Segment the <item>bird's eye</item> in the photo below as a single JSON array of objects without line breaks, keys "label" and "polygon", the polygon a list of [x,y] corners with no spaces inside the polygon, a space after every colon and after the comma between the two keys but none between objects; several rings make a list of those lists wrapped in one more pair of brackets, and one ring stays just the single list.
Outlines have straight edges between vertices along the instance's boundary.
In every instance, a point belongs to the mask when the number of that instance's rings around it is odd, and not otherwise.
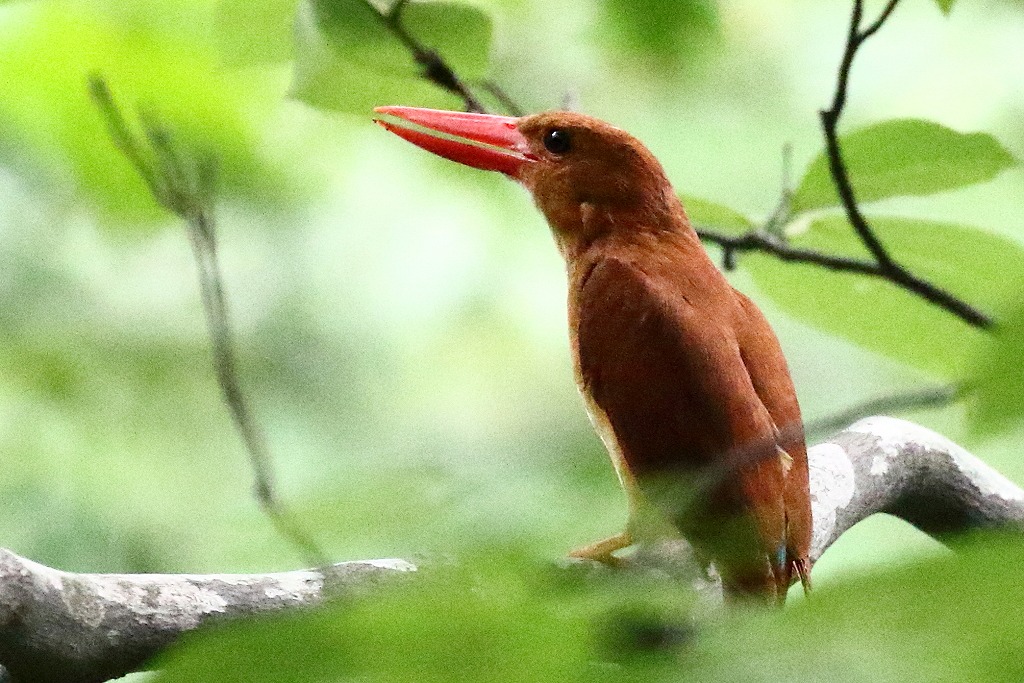
[{"label": "bird's eye", "polygon": [[563,154],[569,151],[571,147],[571,138],[567,131],[559,129],[552,129],[545,134],[543,141],[545,148],[549,151],[555,154]]}]

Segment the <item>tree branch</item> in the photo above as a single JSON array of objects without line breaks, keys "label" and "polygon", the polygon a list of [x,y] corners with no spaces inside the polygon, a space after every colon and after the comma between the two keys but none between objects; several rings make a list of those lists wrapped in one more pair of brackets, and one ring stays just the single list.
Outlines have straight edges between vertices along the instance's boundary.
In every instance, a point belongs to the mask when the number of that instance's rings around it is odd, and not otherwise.
[{"label": "tree branch", "polygon": [[861,46],[882,27],[897,6],[899,0],[890,0],[878,18],[865,30],[860,29],[863,11],[863,0],[854,0],[847,40],[837,76],[835,93],[831,107],[820,112],[830,171],[848,220],[865,246],[875,259],[880,276],[920,296],[931,303],[947,310],[971,325],[981,328],[990,328],[993,324],[992,318],[960,299],[950,292],[913,274],[892,257],[878,238],[860,210],[842,153],[838,132],[838,125],[846,104],[849,79],[855,57]]},{"label": "tree branch", "polygon": [[146,661],[173,643],[182,633],[222,620],[315,605],[327,597],[416,570],[415,566],[401,560],[378,560],[342,563],[316,570],[244,575],[156,575],[76,574],[54,570],[0,549],[0,661],[15,683],[91,683],[113,679],[142,668]]},{"label": "tree branch", "polygon": [[911,273],[899,264],[884,265],[878,262],[830,254],[812,249],[793,247],[779,237],[762,230],[754,230],[738,236],[725,234],[706,227],[697,227],[696,232],[703,241],[719,245],[723,250],[723,267],[728,271],[736,268],[735,253],[756,252],[768,254],[787,262],[805,263],[840,272],[850,272],[879,278],[917,294],[926,300],[947,310],[971,325],[988,330],[995,324],[992,318],[943,289]]},{"label": "tree branch", "polygon": [[886,513],[905,520],[942,542],[950,535],[971,530],[1011,526],[1019,529],[1024,522],[1024,490],[957,444],[928,429],[907,421],[889,417],[878,416],[863,419],[809,451],[814,529],[811,558],[816,560],[844,533],[860,521],[877,512]]},{"label": "tree branch", "polygon": [[[127,575],[71,574],[46,567],[0,550],[0,660],[16,682],[89,683],[111,679],[136,669],[183,633],[220,620],[319,604],[329,595],[417,569],[401,559],[342,563],[319,570],[247,575]],[[957,531],[1024,525],[1024,491],[960,446],[923,427],[894,418],[872,417],[858,422],[808,451],[814,527],[811,558],[817,560],[843,533],[862,520],[880,511],[901,518],[942,541]],[[675,542],[638,552],[628,566],[641,570],[675,565],[674,574],[692,580],[710,604],[720,601],[720,586],[692,563],[689,548]]]},{"label": "tree branch", "polygon": [[[847,101],[849,79],[855,57],[863,43],[880,30],[898,5],[899,0],[890,0],[875,21],[862,31],[863,0],[854,0],[847,40],[838,71],[831,108],[819,112],[825,139],[830,171],[848,221],[873,257],[872,261],[833,255],[815,250],[790,247],[774,228],[780,223],[780,211],[776,211],[763,227],[739,236],[725,234],[705,226],[697,231],[703,240],[723,247],[723,266],[727,271],[735,268],[737,253],[752,251],[769,254],[788,262],[801,262],[837,271],[856,273],[880,278],[909,291],[955,315],[970,325],[988,330],[995,324],[991,317],[943,288],[912,273],[888,252],[860,210],[842,153],[838,131],[838,125]],[[784,187],[780,208],[786,208],[788,198]]]},{"label": "tree branch", "polygon": [[885,277],[878,265],[870,261],[841,256],[832,255],[810,249],[793,247],[779,237],[762,230],[754,230],[738,236],[724,234],[705,227],[697,227],[696,232],[703,241],[715,244],[723,248],[724,253],[723,260],[725,270],[735,269],[735,253],[754,251],[772,255],[784,261],[813,264],[830,270],[851,272],[879,277]]}]

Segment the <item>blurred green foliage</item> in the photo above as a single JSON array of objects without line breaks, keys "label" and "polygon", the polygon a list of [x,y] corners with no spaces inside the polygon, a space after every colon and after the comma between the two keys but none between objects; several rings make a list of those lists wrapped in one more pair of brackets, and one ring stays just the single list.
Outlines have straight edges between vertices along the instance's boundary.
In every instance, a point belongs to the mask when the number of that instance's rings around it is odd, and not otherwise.
[{"label": "blurred green foliage", "polygon": [[[458,567],[439,568],[417,575],[413,581],[398,580],[309,615],[275,618],[224,630],[213,637],[199,639],[181,655],[168,657],[157,681],[247,681],[259,676],[281,681],[339,680],[343,678],[388,681],[503,681],[623,680],[618,676],[600,676],[600,666],[592,661],[593,639],[582,616],[590,610],[585,582],[558,576],[555,569],[525,562],[520,554],[504,552],[461,557]],[[623,588],[605,582],[602,587],[613,592]]]},{"label": "blurred green foliage", "polygon": [[[34,0],[0,4],[0,456],[0,543],[41,562],[81,571],[243,571],[293,568],[298,560],[260,514],[249,490],[251,476],[213,379],[192,260],[180,227],[161,212],[111,143],[84,87],[89,73],[102,72],[128,108],[158,115],[188,144],[221,156],[220,250],[245,384],[276,456],[283,495],[335,557],[454,556],[458,561],[389,590],[352,598],[325,612],[250,623],[193,640],[167,661],[166,680],[325,680],[338,674],[385,680],[473,679],[658,678],[883,680],[1020,678],[1016,663],[1002,653],[1020,629],[1001,606],[1017,602],[1018,545],[987,541],[955,558],[941,557],[911,529],[871,520],[843,538],[816,568],[816,598],[779,614],[741,614],[691,630],[689,597],[649,578],[554,579],[542,561],[619,529],[625,517],[624,498],[576,395],[565,338],[563,270],[546,229],[525,195],[503,179],[438,161],[384,135],[369,122],[372,105],[460,106],[456,99],[423,80],[410,54],[364,2],[353,0]],[[690,2],[479,0],[471,4],[411,2],[402,13],[411,35],[442,54],[473,87],[492,77],[530,110],[560,106],[562,95],[639,135],[661,158],[696,224],[737,235],[761,224],[779,202],[780,150],[791,142],[798,167],[806,164],[784,233],[793,245],[867,257],[838,213],[823,164],[816,112],[828,100],[849,7],[810,0]],[[1019,7],[965,3],[946,21],[931,3],[906,1],[857,67],[844,139],[854,183],[883,242],[902,263],[988,312],[1018,310],[1021,278],[1021,136],[1010,85],[1020,45]],[[916,416],[1020,479],[1022,314],[1006,313],[992,339],[885,282],[744,254],[731,280],[759,300],[783,340],[807,419],[941,377],[978,386],[975,414],[961,404]]]},{"label": "blurred green foliage", "polygon": [[1020,561],[1022,549],[1019,539],[980,536],[958,550],[958,554],[852,580],[783,613],[733,619],[709,635],[681,662],[686,670],[694,673],[694,680],[729,680],[774,681],[778,679],[844,681],[1012,681],[1024,676],[1024,663],[1012,654],[1014,636],[1023,626],[1020,612],[1005,609],[1021,597],[1022,587],[1011,567]]},{"label": "blurred green foliage", "polygon": [[216,32],[219,54],[226,65],[239,67],[288,61],[294,53],[294,22],[299,0],[267,0],[255,3],[244,0],[223,0],[217,3],[216,16]]},{"label": "blurred green foliage", "polygon": [[552,568],[542,571],[513,554],[462,557],[458,568],[441,569],[358,595],[311,614],[255,620],[193,637],[157,662],[160,682],[246,681],[264,677],[279,681],[570,681],[755,681],[800,680],[909,682],[1020,680],[1024,665],[1013,653],[1024,623],[1021,611],[1005,608],[1024,599],[1024,589],[1014,569],[1024,556],[1020,539],[985,536],[971,539],[958,553],[857,579],[823,591],[785,611],[759,612],[739,611],[720,621],[696,625],[687,617],[682,597],[673,606],[663,597],[674,592],[670,582],[626,576],[583,579]]},{"label": "blurred green foliage", "polygon": [[72,184],[81,200],[103,211],[115,223],[151,222],[162,216],[135,172],[113,146],[85,86],[89,74],[102,72],[118,91],[131,92],[131,99],[156,112],[193,144],[218,151],[225,188],[251,202],[288,196],[288,178],[258,149],[252,118],[246,114],[252,98],[244,84],[220,72],[214,51],[181,38],[175,27],[132,15],[128,8],[112,2],[34,2],[13,4],[3,25],[3,58],[0,62],[0,79],[4,84],[4,96],[0,102],[0,128],[6,141],[0,148],[0,161],[20,170],[41,171],[58,184]]}]

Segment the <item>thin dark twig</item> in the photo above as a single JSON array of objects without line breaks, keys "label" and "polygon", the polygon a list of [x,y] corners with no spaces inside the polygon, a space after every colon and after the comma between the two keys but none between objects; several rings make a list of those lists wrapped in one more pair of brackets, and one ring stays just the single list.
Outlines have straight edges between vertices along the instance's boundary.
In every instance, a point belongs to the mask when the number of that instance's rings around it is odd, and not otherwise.
[{"label": "thin dark twig", "polygon": [[848,426],[859,419],[874,415],[887,415],[915,410],[944,407],[964,397],[964,388],[953,385],[925,388],[894,395],[874,398],[842,410],[834,414],[821,417],[808,423],[806,429],[810,442],[825,437]]},{"label": "thin dark twig", "polygon": [[383,23],[386,28],[409,50],[417,64],[423,69],[423,77],[461,99],[467,111],[476,112],[486,112],[486,108],[472,92],[466,84],[448,64],[437,51],[425,46],[406,29],[402,21],[402,12],[408,0],[397,0],[388,12],[382,12],[371,0],[364,0],[366,5]]},{"label": "thin dark twig", "polygon": [[900,267],[899,275],[894,274],[893,268],[872,261],[831,254],[812,249],[793,247],[776,235],[762,230],[754,230],[738,236],[724,234],[709,228],[697,227],[696,232],[703,241],[719,245],[723,250],[723,268],[728,271],[736,267],[735,255],[744,252],[758,252],[772,255],[784,261],[817,265],[833,271],[857,273],[879,278],[888,281],[954,313],[968,323],[980,328],[989,328],[994,324],[992,319],[948,292]]},{"label": "thin dark twig", "polygon": [[739,236],[726,235],[708,228],[697,227],[696,232],[703,241],[712,243],[722,247],[724,251],[730,254],[725,265],[726,270],[730,270],[735,264],[731,254],[753,251],[770,254],[784,261],[813,264],[832,270],[857,273],[880,277],[884,275],[877,264],[870,261],[841,256],[832,255],[810,249],[794,247],[785,242],[776,235],[760,230],[751,231]]},{"label": "thin dark twig", "polygon": [[848,30],[847,39],[837,75],[837,82],[832,104],[829,111],[841,112],[845,105],[848,88],[848,81],[856,51],[860,44],[858,30],[862,16],[863,8],[862,0],[854,0],[851,19]]},{"label": "thin dark twig", "polygon": [[847,40],[837,75],[836,88],[831,107],[820,112],[830,171],[848,220],[858,236],[877,262],[881,276],[956,315],[969,324],[981,328],[991,328],[994,323],[992,318],[946,290],[913,274],[890,255],[873,230],[860,210],[842,153],[838,131],[838,127],[847,99],[849,77],[856,54],[865,41],[877,32],[892,14],[900,0],[890,0],[878,18],[864,30],[860,28],[863,12],[863,0],[854,0]]},{"label": "thin dark twig", "polygon": [[855,0],[848,38],[837,77],[837,84],[832,106],[828,109],[820,112],[820,116],[826,141],[827,154],[831,174],[842,203],[851,224],[864,244],[881,266],[890,268],[896,265],[861,213],[855,195],[842,155],[837,129],[847,98],[847,91],[849,76],[855,55],[863,40],[858,30],[862,8],[862,0]]},{"label": "thin dark twig", "polygon": [[523,116],[525,113],[500,85],[492,79],[486,79],[479,84],[495,98],[508,114],[518,117]]},{"label": "thin dark twig", "polygon": [[115,145],[134,167],[158,202],[163,204],[164,188],[160,185],[155,172],[141,151],[127,123],[117,108],[106,81],[101,77],[94,75],[89,78],[88,84],[91,96],[102,115],[112,140]]},{"label": "thin dark twig", "polygon": [[948,291],[912,273],[890,255],[861,213],[842,153],[838,132],[838,125],[847,100],[849,77],[856,54],[865,41],[879,31],[898,5],[899,0],[890,0],[876,20],[863,30],[859,29],[863,16],[863,0],[854,0],[846,43],[837,76],[836,87],[831,107],[820,112],[831,174],[848,220],[873,258],[874,262],[832,255],[814,250],[795,248],[788,245],[777,228],[789,218],[785,194],[764,227],[740,236],[725,235],[706,228],[697,231],[703,239],[723,247],[723,265],[728,271],[735,267],[735,254],[746,251],[760,251],[788,261],[809,263],[839,271],[854,272],[881,278],[909,291],[955,315],[969,324],[984,329],[990,329],[995,325],[992,318]]},{"label": "thin dark twig", "polygon": [[153,115],[142,116],[144,136],[149,148],[132,132],[104,80],[97,75],[90,78],[90,91],[105,120],[114,143],[141,175],[158,203],[184,221],[199,273],[200,292],[211,341],[214,370],[227,407],[245,445],[254,474],[254,490],[258,503],[279,533],[301,551],[307,560],[316,565],[326,565],[328,561],[325,554],[285,508],[276,496],[272,459],[263,434],[252,412],[240,382],[235,347],[218,257],[215,224],[210,206],[215,178],[213,160],[185,153],[175,145],[169,130]]},{"label": "thin dark twig", "polygon": [[[418,40],[408,31],[403,22],[403,11],[410,0],[396,0],[387,11],[382,11],[370,0],[364,0],[367,7],[382,21],[384,25],[409,51],[418,65],[423,69],[423,77],[461,99],[467,111],[487,113],[487,109],[467,84],[437,51],[426,46]],[[488,79],[478,84],[493,96],[510,115],[522,116],[525,112],[493,79]]]},{"label": "thin dark twig", "polygon": [[272,459],[263,433],[252,413],[246,395],[241,387],[232,333],[211,218],[204,210],[186,220],[190,244],[199,269],[202,300],[212,344],[215,373],[233,420],[246,446],[254,474],[254,492],[261,509],[268,515],[278,532],[300,549],[308,560],[317,565],[326,565],[329,561],[326,555],[277,499]]},{"label": "thin dark twig", "polygon": [[898,4],[899,0],[891,0],[876,20],[866,29],[860,32],[860,42],[862,42],[870,37],[882,27]]},{"label": "thin dark twig", "polygon": [[957,316],[965,322],[977,328],[990,330],[995,328],[995,322],[993,318],[950,292],[912,273],[898,263],[884,268],[883,277],[888,280],[918,295],[925,300],[946,310]]}]

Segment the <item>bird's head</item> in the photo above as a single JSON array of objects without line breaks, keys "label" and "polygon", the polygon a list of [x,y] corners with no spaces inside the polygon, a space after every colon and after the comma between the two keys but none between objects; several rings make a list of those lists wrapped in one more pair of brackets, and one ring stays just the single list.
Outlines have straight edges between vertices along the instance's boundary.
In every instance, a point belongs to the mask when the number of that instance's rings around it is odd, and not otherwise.
[{"label": "bird's head", "polygon": [[391,132],[437,155],[477,168],[501,172],[523,184],[531,193],[553,229],[564,237],[584,236],[573,234],[586,229],[586,215],[670,211],[678,205],[660,163],[639,141],[624,131],[595,118],[571,112],[553,111],[518,118],[407,107],[380,107],[375,111],[390,118],[376,121]]}]

